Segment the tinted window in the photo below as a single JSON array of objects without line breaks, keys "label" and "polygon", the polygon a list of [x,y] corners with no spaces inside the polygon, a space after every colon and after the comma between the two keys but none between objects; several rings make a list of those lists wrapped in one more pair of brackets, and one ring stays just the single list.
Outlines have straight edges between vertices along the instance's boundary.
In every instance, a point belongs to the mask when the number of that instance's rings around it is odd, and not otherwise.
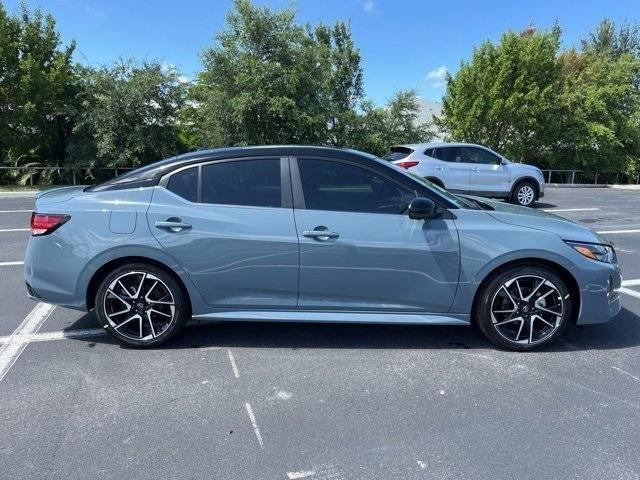
[{"label": "tinted window", "polygon": [[198,176],[198,171],[197,167],[192,167],[171,175],[167,184],[167,189],[183,198],[192,202],[197,202]]},{"label": "tinted window", "polygon": [[441,147],[439,148],[435,148],[433,155],[436,158],[444,161],[458,163],[465,162],[462,151],[461,147]]},{"label": "tinted window", "polygon": [[316,210],[342,211],[374,213],[400,214],[405,212],[409,204],[415,195],[397,184],[371,171],[349,164],[335,161],[300,159],[298,162],[306,208]]},{"label": "tinted window", "polygon": [[269,207],[281,207],[281,192],[280,159],[261,159],[259,160],[246,160],[215,163],[202,166],[202,202],[220,204]]},{"label": "tinted window", "polygon": [[430,148],[424,151],[424,155],[432,157],[434,157],[434,148]]},{"label": "tinted window", "polygon": [[497,164],[501,162],[498,156],[486,150],[480,148],[474,147],[464,147],[463,150],[465,151],[466,161],[471,163],[484,164]]},{"label": "tinted window", "polygon": [[396,147],[391,147],[390,152],[382,158],[391,161],[400,160],[405,158],[413,152],[414,150],[408,147],[403,147],[400,146]]}]

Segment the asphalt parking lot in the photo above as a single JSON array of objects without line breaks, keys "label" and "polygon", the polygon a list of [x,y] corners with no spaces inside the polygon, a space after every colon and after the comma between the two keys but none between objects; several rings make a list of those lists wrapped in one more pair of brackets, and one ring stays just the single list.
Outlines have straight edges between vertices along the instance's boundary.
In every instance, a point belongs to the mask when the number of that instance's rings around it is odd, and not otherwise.
[{"label": "asphalt parking lot", "polygon": [[153,351],[124,348],[98,330],[93,315],[58,308],[44,310],[37,333],[19,335],[21,325],[33,321],[36,304],[25,296],[21,262],[29,234],[27,226],[34,199],[0,195],[0,479],[148,478],[223,479],[526,479],[640,478],[640,190],[594,189],[549,189],[539,207],[584,223],[614,240],[624,273],[623,310],[611,323],[571,328],[551,349],[533,353],[498,352],[473,328],[451,327],[286,324],[192,324],[178,341]]}]

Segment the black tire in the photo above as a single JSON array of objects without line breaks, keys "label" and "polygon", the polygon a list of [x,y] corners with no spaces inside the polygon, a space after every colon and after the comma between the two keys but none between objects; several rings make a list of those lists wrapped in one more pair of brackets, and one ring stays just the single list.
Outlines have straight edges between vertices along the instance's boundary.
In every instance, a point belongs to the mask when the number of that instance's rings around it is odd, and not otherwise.
[{"label": "black tire", "polygon": [[122,343],[135,347],[154,347],[163,344],[175,336],[181,329],[188,318],[190,310],[187,299],[177,282],[163,270],[153,265],[142,263],[133,263],[116,268],[103,279],[96,293],[95,305],[98,320],[101,326]]},{"label": "black tire", "polygon": [[532,207],[535,203],[537,199],[539,189],[538,186],[535,182],[528,180],[523,180],[525,181],[518,182],[513,189],[510,199],[511,203],[527,207]]},{"label": "black tire", "polygon": [[[570,322],[574,300],[570,296],[568,287],[561,277],[548,268],[532,264],[511,267],[493,277],[480,292],[475,310],[475,322],[486,337],[500,348],[517,351],[527,351],[542,348],[554,342],[564,331]],[[516,312],[508,312],[513,307]],[[524,300],[530,294],[530,300]],[[539,280],[544,282],[539,286]]]}]

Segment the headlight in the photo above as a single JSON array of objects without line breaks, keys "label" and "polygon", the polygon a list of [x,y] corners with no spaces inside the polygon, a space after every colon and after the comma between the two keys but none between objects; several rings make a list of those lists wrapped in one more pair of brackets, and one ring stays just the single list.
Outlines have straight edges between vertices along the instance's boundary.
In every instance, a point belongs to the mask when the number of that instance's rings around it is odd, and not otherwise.
[{"label": "headlight", "polygon": [[565,242],[578,252],[588,258],[605,263],[617,263],[617,259],[614,248],[612,246],[601,244],[582,243],[580,242],[567,241]]}]

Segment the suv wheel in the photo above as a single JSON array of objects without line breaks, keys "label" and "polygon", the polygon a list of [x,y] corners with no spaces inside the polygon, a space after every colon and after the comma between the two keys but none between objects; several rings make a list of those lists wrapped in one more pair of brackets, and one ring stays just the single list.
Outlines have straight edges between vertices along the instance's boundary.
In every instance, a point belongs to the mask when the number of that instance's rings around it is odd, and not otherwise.
[{"label": "suv wheel", "polygon": [[562,333],[570,321],[572,304],[567,285],[557,274],[547,268],[535,266],[517,266],[509,269],[493,278],[482,291],[476,311],[476,322],[485,336],[495,344],[506,349],[524,351],[543,347],[555,341]]},{"label": "suv wheel", "polygon": [[535,202],[536,198],[537,187],[533,182],[529,181],[524,181],[517,184],[512,193],[511,199],[512,203],[528,207],[532,206]]},{"label": "suv wheel", "polygon": [[161,269],[147,264],[132,264],[117,268],[104,279],[97,291],[95,304],[98,318],[102,326],[117,339],[128,345],[139,347],[157,346],[165,342],[178,333],[187,318],[189,310],[182,290],[175,280]]}]

